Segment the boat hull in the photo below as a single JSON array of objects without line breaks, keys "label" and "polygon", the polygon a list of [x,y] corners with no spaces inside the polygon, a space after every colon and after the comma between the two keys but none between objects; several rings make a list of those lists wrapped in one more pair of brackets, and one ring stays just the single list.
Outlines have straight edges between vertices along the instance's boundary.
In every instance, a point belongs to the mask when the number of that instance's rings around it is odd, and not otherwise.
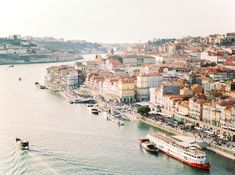
[{"label": "boat hull", "polygon": [[90,113],[97,115],[100,113],[98,112],[93,111]]},{"label": "boat hull", "polygon": [[164,151],[161,149],[159,149],[160,151],[166,154],[171,157],[180,161],[183,163],[187,164],[187,165],[201,169],[208,170],[209,172],[210,168],[210,164],[201,164],[189,162],[179,158],[169,153]]}]

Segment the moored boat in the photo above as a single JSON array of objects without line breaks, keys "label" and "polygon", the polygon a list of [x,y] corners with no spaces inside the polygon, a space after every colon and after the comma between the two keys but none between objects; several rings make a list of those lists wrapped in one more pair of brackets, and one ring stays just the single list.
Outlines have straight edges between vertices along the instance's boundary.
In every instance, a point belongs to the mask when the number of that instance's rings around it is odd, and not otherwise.
[{"label": "moored boat", "polygon": [[69,100],[69,103],[72,104],[76,104],[80,103],[80,100],[78,99],[73,99]]},{"label": "moored boat", "polygon": [[41,85],[38,87],[41,89],[47,89],[45,86]]},{"label": "moored boat", "polygon": [[141,139],[139,139],[140,141],[140,143],[139,143],[142,148],[151,153],[158,153],[159,151],[159,149],[158,148],[154,146],[155,145],[151,143],[149,139],[145,138]]},{"label": "moored boat", "polygon": [[94,114],[98,115],[99,114],[99,110],[96,108],[91,108],[91,113]]},{"label": "moored boat", "polygon": [[88,104],[87,107],[90,108],[94,107],[94,105],[92,104]]},{"label": "moored boat", "polygon": [[39,82],[35,82],[35,86],[40,89],[44,89],[42,90],[47,89],[47,87],[43,85],[42,86]]},{"label": "moored boat", "polygon": [[210,165],[207,159],[206,154],[206,153],[193,146],[188,144],[188,143],[176,141],[175,139],[161,135],[162,134],[153,133],[155,134],[149,134],[145,137],[147,138],[162,152],[186,164],[190,166],[206,170],[210,170]]}]

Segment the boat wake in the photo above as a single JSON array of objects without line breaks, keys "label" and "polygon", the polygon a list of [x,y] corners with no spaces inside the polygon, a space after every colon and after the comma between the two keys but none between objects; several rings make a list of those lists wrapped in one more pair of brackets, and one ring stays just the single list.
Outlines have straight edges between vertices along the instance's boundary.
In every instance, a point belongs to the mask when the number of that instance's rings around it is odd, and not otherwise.
[{"label": "boat wake", "polygon": [[19,149],[15,143],[14,145],[10,147],[10,151],[6,156],[5,154],[3,163],[5,168],[2,170],[0,170],[0,174],[9,175],[24,175],[39,174],[58,175],[60,174],[54,168],[50,166],[50,163],[39,154],[36,152],[30,150],[28,151]]},{"label": "boat wake", "polygon": [[10,151],[8,155],[5,155],[2,163],[4,164],[4,169],[0,170],[3,172],[1,174],[7,175],[7,174],[11,175],[26,174],[25,172],[27,172],[26,160],[27,158],[27,152],[19,150],[16,144],[14,144],[10,147]]},{"label": "boat wake", "polygon": [[8,154],[5,155],[3,159],[3,165],[4,169],[0,169],[0,174],[7,175],[36,175],[41,174],[45,175],[74,174],[78,175],[95,174],[105,174],[108,172],[104,168],[98,167],[94,164],[89,163],[85,160],[78,160],[71,155],[59,152],[54,151],[54,152],[47,149],[31,145],[30,150],[22,150],[15,144],[11,145]]}]

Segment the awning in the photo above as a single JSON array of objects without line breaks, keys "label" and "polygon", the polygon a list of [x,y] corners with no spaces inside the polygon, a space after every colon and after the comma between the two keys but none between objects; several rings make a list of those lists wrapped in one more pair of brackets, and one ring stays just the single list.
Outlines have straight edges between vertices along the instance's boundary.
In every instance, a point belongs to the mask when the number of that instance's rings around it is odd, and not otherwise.
[{"label": "awning", "polygon": [[150,102],[139,102],[134,104],[141,106],[146,106],[150,105]]}]

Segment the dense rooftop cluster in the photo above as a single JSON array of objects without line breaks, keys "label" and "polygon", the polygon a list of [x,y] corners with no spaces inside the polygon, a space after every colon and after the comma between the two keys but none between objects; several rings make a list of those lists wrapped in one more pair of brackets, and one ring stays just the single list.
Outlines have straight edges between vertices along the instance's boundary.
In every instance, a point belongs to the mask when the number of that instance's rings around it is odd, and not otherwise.
[{"label": "dense rooftop cluster", "polygon": [[[77,88],[83,81],[78,82],[79,78],[72,83],[68,83],[68,76],[85,77],[85,86],[108,99],[114,100],[120,103],[130,103],[148,101],[152,111],[159,112],[172,113],[176,119],[187,121],[201,122],[212,126],[234,130],[235,124],[235,47],[230,45],[234,44],[235,34],[230,33],[223,35],[210,35],[207,37],[189,37],[181,39],[167,40],[155,44],[150,42],[143,45],[138,45],[128,46],[124,52],[120,54],[116,54],[112,48],[111,53],[104,56],[96,56],[94,60],[80,62],[75,64],[73,69],[62,67],[48,69],[49,81],[59,82],[64,81],[59,75],[57,80],[53,80],[54,72],[58,72],[58,68],[63,72],[65,71],[67,86],[63,86],[63,89]],[[82,75],[74,74],[74,70],[82,72]],[[230,41],[230,43],[225,44],[225,41]]]}]

